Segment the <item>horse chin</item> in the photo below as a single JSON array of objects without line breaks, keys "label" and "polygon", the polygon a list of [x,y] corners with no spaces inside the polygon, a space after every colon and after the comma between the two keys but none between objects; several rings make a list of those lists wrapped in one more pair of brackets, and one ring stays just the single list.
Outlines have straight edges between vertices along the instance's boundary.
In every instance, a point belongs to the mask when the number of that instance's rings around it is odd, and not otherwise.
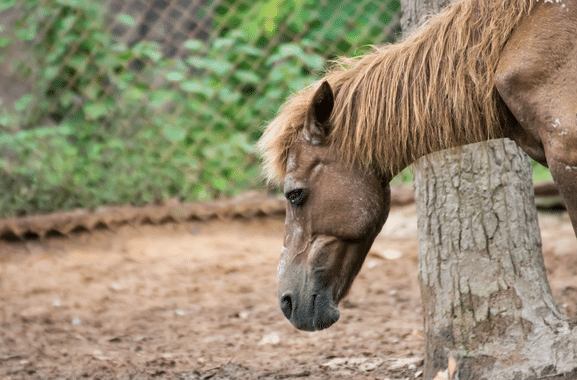
[{"label": "horse chin", "polygon": [[313,325],[316,330],[322,330],[327,328],[331,326],[338,321],[340,317],[340,313],[339,309],[337,305],[332,299],[326,297],[320,296],[316,296],[314,303],[314,314]]}]

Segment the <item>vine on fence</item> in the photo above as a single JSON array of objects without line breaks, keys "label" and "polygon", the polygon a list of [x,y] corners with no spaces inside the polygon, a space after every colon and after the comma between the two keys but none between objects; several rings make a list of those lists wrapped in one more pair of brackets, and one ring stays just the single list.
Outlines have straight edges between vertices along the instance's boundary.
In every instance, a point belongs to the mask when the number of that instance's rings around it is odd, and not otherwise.
[{"label": "vine on fence", "polygon": [[[95,208],[103,204],[143,204],[175,197],[187,201],[200,200],[232,195],[244,189],[258,187],[259,177],[258,158],[253,146],[260,133],[258,125],[271,118],[287,95],[313,82],[325,63],[324,58],[315,53],[313,44],[281,44],[270,55],[251,43],[243,30],[231,30],[208,45],[201,40],[188,40],[185,45],[189,54],[179,59],[164,59],[157,44],[143,41],[131,47],[115,43],[104,27],[105,20],[98,3],[74,0],[27,1],[23,17],[16,22],[15,35],[31,53],[29,59],[16,63],[20,75],[34,79],[34,91],[22,97],[11,112],[3,108],[0,120],[0,187],[13,190],[0,195],[0,217],[81,207]],[[130,16],[118,16],[123,23],[134,24]],[[4,0],[2,8],[14,7],[14,2]],[[0,44],[8,46],[11,40],[1,39]]]}]

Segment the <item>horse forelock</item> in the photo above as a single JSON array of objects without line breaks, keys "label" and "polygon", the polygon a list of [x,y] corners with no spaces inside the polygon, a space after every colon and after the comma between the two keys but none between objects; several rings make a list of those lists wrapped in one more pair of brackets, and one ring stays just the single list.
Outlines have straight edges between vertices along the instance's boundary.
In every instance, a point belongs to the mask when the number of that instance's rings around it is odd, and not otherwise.
[{"label": "horse forelock", "polygon": [[303,126],[307,109],[315,90],[322,81],[327,80],[335,92],[335,104],[331,120],[332,128],[329,141],[346,162],[371,166],[383,174],[395,174],[426,154],[456,146],[502,136],[502,105],[494,84],[495,75],[501,52],[511,32],[532,6],[532,0],[464,0],[451,5],[442,12],[428,19],[426,23],[402,42],[373,48],[372,52],[360,58],[343,58],[337,61],[322,80],[298,93],[287,101],[276,118],[267,127],[259,143],[264,159],[265,172],[270,180],[282,180],[285,175],[288,152]]}]

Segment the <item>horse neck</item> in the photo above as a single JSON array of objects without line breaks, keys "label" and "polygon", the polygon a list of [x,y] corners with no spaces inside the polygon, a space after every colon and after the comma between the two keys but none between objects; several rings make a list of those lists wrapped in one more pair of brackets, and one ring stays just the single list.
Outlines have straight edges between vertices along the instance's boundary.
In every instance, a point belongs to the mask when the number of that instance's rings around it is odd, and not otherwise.
[{"label": "horse neck", "polygon": [[348,161],[366,163],[389,173],[397,173],[423,156],[439,151],[491,139],[505,137],[507,128],[507,111],[495,88],[494,80],[502,49],[511,31],[530,8],[530,2],[523,0],[500,1],[494,0],[473,0],[454,4],[446,11],[433,18],[404,42],[377,48],[360,59],[344,59],[341,63],[344,68],[329,74],[329,81],[337,91],[333,118],[335,143]]}]

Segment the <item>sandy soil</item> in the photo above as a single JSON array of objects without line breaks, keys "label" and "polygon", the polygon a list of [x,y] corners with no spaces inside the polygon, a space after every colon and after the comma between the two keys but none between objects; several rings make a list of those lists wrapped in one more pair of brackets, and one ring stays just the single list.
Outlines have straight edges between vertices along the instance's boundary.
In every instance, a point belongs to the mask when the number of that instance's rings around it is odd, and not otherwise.
[{"label": "sandy soil", "polygon": [[[341,305],[341,320],[330,329],[315,333],[298,332],[284,319],[276,300],[276,265],[282,241],[283,219],[274,218],[198,223],[169,223],[162,226],[122,227],[118,230],[77,234],[73,237],[0,244],[0,379],[283,379],[296,378],[319,379],[398,379],[418,377],[422,368],[423,346],[422,312],[417,279],[416,219],[414,206],[394,209],[384,230],[375,243],[350,293]],[[541,214],[540,218],[546,264],[552,289],[561,309],[577,320],[577,243],[566,214]],[[385,258],[387,252],[397,254],[398,258]]]}]

